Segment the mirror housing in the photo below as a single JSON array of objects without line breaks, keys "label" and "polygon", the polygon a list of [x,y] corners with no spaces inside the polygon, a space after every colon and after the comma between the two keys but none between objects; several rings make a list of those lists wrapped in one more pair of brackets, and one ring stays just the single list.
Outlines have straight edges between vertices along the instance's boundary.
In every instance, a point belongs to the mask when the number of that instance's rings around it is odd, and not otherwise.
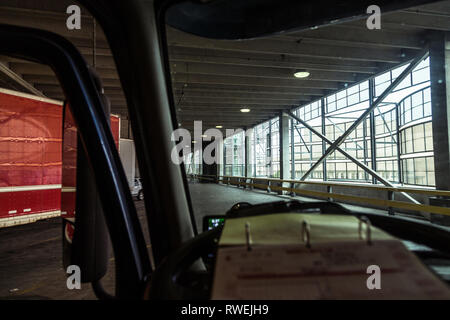
[{"label": "mirror housing", "polygon": [[[106,273],[111,249],[107,227],[97,189],[85,150],[83,148],[74,123],[70,124],[71,116],[69,109],[64,106],[64,127],[63,152],[72,154],[63,154],[63,189],[61,201],[62,212],[66,212],[63,218],[63,262],[65,270],[70,265],[76,265],[80,267],[81,273],[81,282],[94,282],[100,280]],[[75,212],[84,212],[75,217]],[[72,181],[76,183],[72,186],[68,186]],[[67,161],[75,162],[68,165]],[[75,149],[71,144],[75,143]]]},{"label": "mirror housing", "polygon": [[[75,204],[73,197],[61,196],[61,207],[65,209],[66,215],[70,213],[70,219],[63,218],[63,257],[64,269],[73,264],[79,266],[81,271],[81,282],[97,282],[106,274],[111,250],[109,235],[101,202],[92,170],[89,164],[88,158],[76,129],[71,112],[65,103],[64,107],[63,140],[63,189],[67,183],[73,185],[68,192],[75,192]],[[93,80],[101,98],[105,114],[109,118],[111,106],[109,101],[105,95],[100,78],[94,69],[89,67]],[[75,219],[75,212],[84,212],[79,217]],[[73,229],[72,235],[67,231]],[[75,211],[70,212],[71,206]]]}]

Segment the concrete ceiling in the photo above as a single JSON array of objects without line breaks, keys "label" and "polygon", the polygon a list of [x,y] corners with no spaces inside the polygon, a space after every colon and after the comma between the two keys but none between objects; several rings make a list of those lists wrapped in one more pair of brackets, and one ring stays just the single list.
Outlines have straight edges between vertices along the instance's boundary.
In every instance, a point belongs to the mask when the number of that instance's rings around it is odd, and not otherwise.
[{"label": "concrete ceiling", "polygon": [[[450,31],[450,1],[443,1],[434,4],[400,11],[382,16],[381,30],[367,30],[365,21],[354,21],[318,29],[261,39],[244,41],[223,41],[206,39],[184,33],[168,27],[167,34],[173,91],[179,123],[192,130],[194,120],[203,120],[203,128],[221,125],[225,128],[241,128],[250,127],[275,116],[281,111],[316,100],[320,97],[350,85],[412,58],[426,45],[427,34],[433,30]],[[19,25],[43,29],[55,32],[67,38],[75,44],[89,63],[93,64],[93,18],[83,9],[82,30],[71,31],[66,28],[66,8],[74,1],[27,0],[3,0],[0,4],[0,23]],[[54,99],[64,99],[64,95],[53,72],[46,66],[7,57],[0,57],[0,86],[27,92],[40,93]],[[104,83],[106,93],[111,100],[113,113],[127,117],[126,103],[111,53],[104,35],[97,24],[95,66]],[[306,79],[295,79],[292,74],[298,69],[306,69],[312,74]],[[241,113],[240,108],[251,108],[251,113]]]}]

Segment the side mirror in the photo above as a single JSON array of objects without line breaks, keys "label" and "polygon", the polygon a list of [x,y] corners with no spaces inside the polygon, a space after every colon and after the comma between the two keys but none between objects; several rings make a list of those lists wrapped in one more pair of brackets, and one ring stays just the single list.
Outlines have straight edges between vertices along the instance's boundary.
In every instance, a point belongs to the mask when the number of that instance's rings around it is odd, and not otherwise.
[{"label": "side mirror", "polygon": [[[111,248],[108,231],[93,174],[90,167],[70,110],[65,103],[63,113],[63,140],[61,209],[63,221],[63,263],[65,270],[70,264],[79,266],[81,273],[81,282],[96,282],[106,275]],[[76,212],[83,212],[83,215],[76,215]]]}]

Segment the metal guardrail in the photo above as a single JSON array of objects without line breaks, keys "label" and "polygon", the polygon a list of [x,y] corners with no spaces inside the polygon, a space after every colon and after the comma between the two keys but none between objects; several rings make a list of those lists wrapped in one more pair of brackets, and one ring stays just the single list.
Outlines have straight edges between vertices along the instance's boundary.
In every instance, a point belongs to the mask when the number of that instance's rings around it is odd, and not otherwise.
[{"label": "metal guardrail", "polygon": [[[245,177],[233,176],[198,175],[190,175],[190,177],[195,179],[231,185],[262,189],[268,192],[279,191],[285,191],[292,194],[329,199],[380,206],[387,208],[390,213],[393,212],[393,208],[445,215],[450,216],[450,208],[423,204],[410,203],[403,201],[394,200],[394,194],[404,192],[429,196],[450,197],[450,191],[399,187],[391,187],[371,185],[357,185],[332,182],[305,181],[293,180],[286,180],[271,178]],[[346,188],[356,188],[387,192],[387,200],[362,196],[348,195],[333,193],[333,187]],[[295,185],[314,185],[327,187],[327,192],[301,189],[295,187]],[[290,187],[282,186],[288,183]]]}]

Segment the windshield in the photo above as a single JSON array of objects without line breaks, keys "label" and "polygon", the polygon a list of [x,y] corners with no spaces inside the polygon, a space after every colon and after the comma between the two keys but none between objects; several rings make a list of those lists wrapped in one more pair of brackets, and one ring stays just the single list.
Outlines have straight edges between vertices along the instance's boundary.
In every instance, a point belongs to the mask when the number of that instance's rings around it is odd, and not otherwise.
[{"label": "windshield", "polygon": [[[421,267],[427,266],[442,280],[449,282],[450,186],[450,155],[449,126],[450,0],[365,1],[349,4],[340,0],[326,7],[322,1],[261,0],[171,1],[162,0],[108,1],[2,0],[0,6],[0,102],[0,271],[0,299],[105,299],[120,298],[181,299],[226,299],[295,298],[336,299],[334,293],[351,288],[347,279],[357,275],[358,283],[346,298],[374,298],[379,287],[366,281],[372,267],[383,268],[383,291],[404,298],[448,298],[448,288],[436,283],[433,275]],[[388,280],[396,273],[400,282]],[[310,278],[321,275],[313,286]]]},{"label": "windshield", "polygon": [[166,30],[173,99],[179,127],[171,137],[177,145],[173,157],[185,165],[197,226],[200,230],[204,216],[222,214],[239,202],[258,203],[289,199],[304,201],[331,200],[360,209],[372,208],[383,214],[398,214],[448,224],[445,212],[439,207],[423,210],[422,205],[443,205],[436,190],[449,190],[450,184],[448,163],[449,147],[439,141],[443,132],[448,142],[447,123],[439,120],[446,93],[442,85],[446,76],[443,65],[448,64],[448,40],[441,31],[449,29],[450,0],[383,14],[378,6],[368,7],[364,18],[349,20],[331,25],[248,40],[219,40],[200,37],[178,30],[167,23]]}]

